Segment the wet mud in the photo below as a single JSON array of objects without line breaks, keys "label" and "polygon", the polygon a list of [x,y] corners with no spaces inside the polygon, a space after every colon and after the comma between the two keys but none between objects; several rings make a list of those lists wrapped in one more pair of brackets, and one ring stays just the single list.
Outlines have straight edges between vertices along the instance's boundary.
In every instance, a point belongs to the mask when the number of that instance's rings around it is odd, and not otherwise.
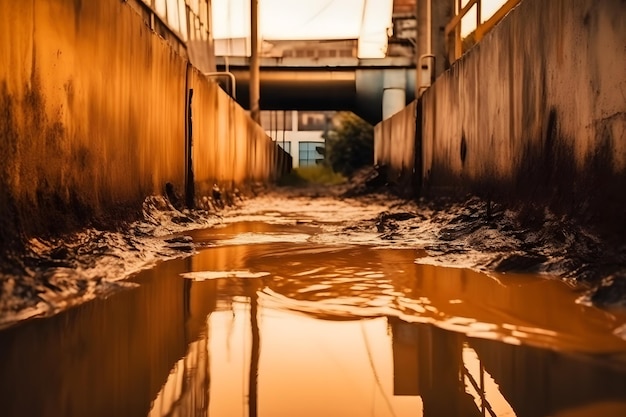
[{"label": "wet mud", "polygon": [[276,203],[284,200],[270,194],[240,208],[213,227],[186,231],[164,239],[169,244],[193,245],[193,255],[161,263],[126,280],[133,288],[88,302],[44,320],[31,320],[0,333],[0,409],[3,416],[179,416],[204,415],[227,416],[455,416],[623,416],[626,409],[626,316],[575,303],[576,296],[561,280],[543,279],[535,274],[485,273],[462,268],[434,266],[421,261],[429,258],[428,251],[383,238],[375,227],[345,233],[343,216],[364,222],[411,221],[410,215],[376,215],[386,204],[353,200],[343,206],[340,199],[292,197],[289,211]]},{"label": "wet mud", "polygon": [[310,225],[324,228],[315,238],[317,242],[327,244],[357,244],[420,250],[420,255],[416,262],[427,265],[467,268],[478,271],[504,273],[533,273],[566,281],[579,296],[579,302],[613,308],[625,308],[626,300],[626,243],[602,240],[580,225],[546,211],[528,214],[471,196],[462,199],[410,200],[400,199],[387,192],[385,183],[371,171],[357,175],[351,183],[338,187],[280,188],[260,190],[255,198],[237,199],[235,204],[217,211],[197,210],[192,211],[176,208],[164,197],[151,197],[145,201],[141,220],[127,224],[115,232],[92,229],[54,239],[32,239],[26,243],[26,250],[10,254],[3,261],[0,279],[0,327],[6,327],[30,317],[51,315],[92,298],[105,296],[131,284],[125,279],[164,260],[189,256],[208,243],[195,241],[190,231],[254,220],[293,227]]}]

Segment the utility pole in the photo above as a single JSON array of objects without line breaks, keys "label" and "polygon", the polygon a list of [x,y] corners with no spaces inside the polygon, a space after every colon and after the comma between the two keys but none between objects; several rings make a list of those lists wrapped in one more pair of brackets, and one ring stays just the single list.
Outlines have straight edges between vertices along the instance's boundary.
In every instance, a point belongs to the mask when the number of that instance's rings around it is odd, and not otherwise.
[{"label": "utility pole", "polygon": [[260,124],[260,111],[259,107],[260,89],[260,78],[258,38],[258,0],[250,0],[251,10],[251,47],[250,70],[250,83],[249,87],[250,107],[250,116],[256,123]]}]

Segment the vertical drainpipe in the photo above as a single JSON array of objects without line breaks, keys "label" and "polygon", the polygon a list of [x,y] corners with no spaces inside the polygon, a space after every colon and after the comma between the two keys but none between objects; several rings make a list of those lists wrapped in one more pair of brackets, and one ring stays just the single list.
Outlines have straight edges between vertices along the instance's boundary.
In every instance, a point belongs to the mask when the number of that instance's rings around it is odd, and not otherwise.
[{"label": "vertical drainpipe", "polygon": [[250,0],[251,8],[251,47],[250,70],[250,84],[249,88],[250,104],[250,117],[258,124],[260,124],[260,111],[259,107],[260,87],[260,74],[258,49],[258,0]]},{"label": "vertical drainpipe", "polygon": [[433,21],[432,0],[417,0],[416,5],[416,17],[418,21],[418,27],[422,24],[425,30],[419,31],[416,40],[416,97],[417,98],[415,120],[415,136],[412,187],[415,197],[419,197],[423,195],[424,185],[424,179],[423,166],[424,162],[423,147],[424,140],[423,121],[423,102],[421,96],[425,90],[431,86],[434,80],[436,71],[436,57],[433,51],[433,42],[432,38],[433,26]]},{"label": "vertical drainpipe", "polygon": [[[433,53],[432,42],[432,0],[426,0],[426,31],[425,42],[426,50],[419,56],[417,64],[418,77],[417,84],[418,88],[417,97],[421,96],[424,91],[432,85],[434,78],[436,61],[436,57]],[[420,44],[416,41],[416,45]]]},{"label": "vertical drainpipe", "polygon": [[194,208],[195,204],[195,192],[193,166],[193,161],[192,157],[193,149],[192,112],[192,108],[193,88],[190,88],[190,79],[192,75],[192,65],[188,61],[187,66],[185,82],[185,203],[188,208]]},{"label": "vertical drainpipe", "polygon": [[432,0],[426,0],[426,19],[427,23],[426,38],[427,54],[432,54]]}]

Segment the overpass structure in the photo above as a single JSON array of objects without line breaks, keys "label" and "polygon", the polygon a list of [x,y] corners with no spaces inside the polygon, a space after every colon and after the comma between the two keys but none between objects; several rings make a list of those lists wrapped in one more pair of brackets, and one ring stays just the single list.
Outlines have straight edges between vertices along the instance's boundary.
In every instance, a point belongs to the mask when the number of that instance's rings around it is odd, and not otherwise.
[{"label": "overpass structure", "polygon": [[[349,110],[371,123],[375,124],[401,110],[409,103],[415,99],[415,63],[413,57],[390,57],[378,59],[338,58],[273,58],[265,57],[260,59],[260,107],[265,110]],[[250,57],[217,57],[217,71],[229,72],[234,76],[236,87],[230,94],[246,109],[249,105]],[[229,92],[232,86],[225,86]]]}]

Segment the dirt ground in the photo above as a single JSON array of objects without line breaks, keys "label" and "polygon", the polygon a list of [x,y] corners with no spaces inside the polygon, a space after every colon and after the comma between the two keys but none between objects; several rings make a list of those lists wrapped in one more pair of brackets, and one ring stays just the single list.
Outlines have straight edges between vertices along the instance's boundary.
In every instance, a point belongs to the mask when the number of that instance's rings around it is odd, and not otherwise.
[{"label": "dirt ground", "polygon": [[289,223],[309,223],[322,229],[315,239],[328,244],[360,244],[421,249],[422,255],[416,262],[486,271],[537,273],[567,281],[582,294],[579,302],[614,307],[626,308],[626,242],[616,245],[605,242],[581,226],[546,212],[530,221],[519,213],[472,196],[456,200],[404,200],[393,195],[377,182],[370,171],[341,186],[293,188],[258,188],[254,197],[245,198],[230,196],[226,207],[206,201],[205,210],[176,210],[165,197],[152,197],[145,200],[142,220],[129,224],[124,230],[106,232],[90,229],[54,240],[31,239],[26,253],[9,254],[0,267],[0,329],[30,317],[51,315],[72,305],[97,297],[102,297],[132,285],[126,278],[161,261],[189,255],[197,249],[187,231],[240,221],[252,220]]}]

